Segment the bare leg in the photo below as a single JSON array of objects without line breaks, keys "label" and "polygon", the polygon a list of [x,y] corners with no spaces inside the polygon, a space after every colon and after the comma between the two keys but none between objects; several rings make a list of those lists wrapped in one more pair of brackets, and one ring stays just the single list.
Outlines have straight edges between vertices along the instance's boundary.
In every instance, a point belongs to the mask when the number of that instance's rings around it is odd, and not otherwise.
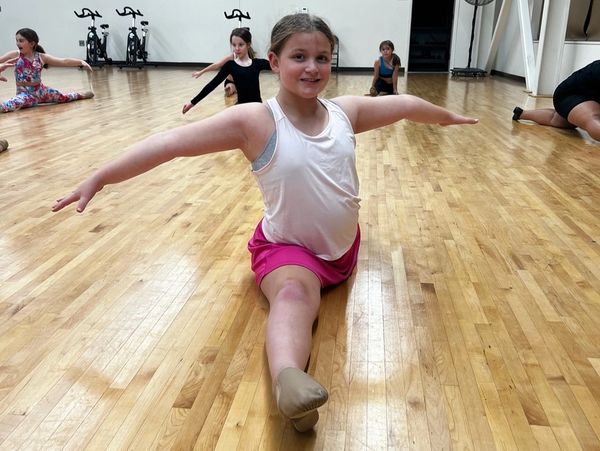
[{"label": "bare leg", "polygon": [[587,131],[593,139],[600,141],[600,103],[593,101],[587,101],[581,103],[573,108],[569,114],[568,119],[570,123]]},{"label": "bare leg", "polygon": [[562,117],[552,108],[547,109],[524,110],[521,114],[519,119],[524,120],[529,120],[537,123],[541,125],[557,127],[558,128],[567,128],[571,129],[575,127],[568,121]]},{"label": "bare leg", "polygon": [[316,381],[303,371],[309,358],[312,340],[312,326],[318,314],[320,303],[320,281],[313,272],[303,267],[290,265],[279,268],[268,274],[261,283],[261,289],[269,301],[270,305],[266,336],[266,350],[278,408],[284,416],[291,418],[296,429],[303,431],[311,429],[319,418],[316,408],[325,403],[328,396],[326,390]]}]

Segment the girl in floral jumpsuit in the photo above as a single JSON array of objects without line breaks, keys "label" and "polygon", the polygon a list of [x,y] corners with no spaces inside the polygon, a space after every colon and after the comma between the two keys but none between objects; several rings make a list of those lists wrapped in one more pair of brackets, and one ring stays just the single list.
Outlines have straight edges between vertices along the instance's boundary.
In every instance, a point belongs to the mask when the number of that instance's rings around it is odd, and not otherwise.
[{"label": "girl in floral jumpsuit", "polygon": [[0,63],[16,58],[15,75],[17,89],[16,96],[0,104],[0,111],[7,112],[34,106],[40,103],[62,103],[94,97],[93,92],[72,92],[64,94],[53,88],[46,87],[41,80],[41,71],[47,64],[58,66],[81,66],[91,71],[91,67],[85,61],[71,58],[58,58],[45,53],[42,47],[38,44],[39,40],[36,32],[26,27],[16,32],[16,42],[18,50],[12,51],[0,57]]}]

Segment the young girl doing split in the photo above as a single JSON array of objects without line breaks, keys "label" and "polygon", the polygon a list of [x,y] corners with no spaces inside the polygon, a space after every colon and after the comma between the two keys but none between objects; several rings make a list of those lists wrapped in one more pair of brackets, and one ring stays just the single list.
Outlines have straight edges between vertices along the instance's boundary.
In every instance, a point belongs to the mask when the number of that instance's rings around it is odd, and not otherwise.
[{"label": "young girl doing split", "polygon": [[16,32],[16,43],[18,50],[9,52],[0,57],[0,63],[16,58],[15,76],[17,89],[15,97],[0,103],[0,111],[9,112],[38,105],[40,103],[62,103],[94,97],[90,91],[83,93],[72,92],[64,94],[55,89],[47,87],[42,84],[41,77],[42,68],[48,65],[61,66],[83,67],[90,71],[92,70],[88,63],[80,59],[66,58],[58,58],[45,53],[42,47],[38,44],[39,40],[37,33],[33,30],[24,27]]},{"label": "young girl doing split", "polygon": [[277,96],[265,103],[251,103],[233,106],[211,117],[143,140],[120,157],[100,168],[73,192],[55,203],[53,210],[57,211],[72,203],[77,203],[77,211],[82,212],[90,201],[104,186],[129,179],[177,157],[195,156],[239,148],[249,161],[263,196],[264,214],[248,244],[257,283],[270,304],[266,335],[266,350],[276,403],[281,414],[290,419],[298,431],[310,430],[318,420],[318,408],[328,400],[328,390],[304,371],[311,351],[312,326],[318,314],[322,288],[344,282],[356,267],[360,238],[358,219],[359,200],[357,171],[355,165],[355,134],[390,124],[402,119],[443,125],[474,124],[477,120],[462,116],[410,95],[376,97],[346,96],[328,100],[318,97],[330,78],[334,36],[322,19],[308,14],[296,14],[283,17],[273,28],[268,56],[273,71],[279,76],[280,88]]},{"label": "young girl doing split", "polygon": [[231,45],[234,52],[235,58],[225,62],[215,77],[203,88],[201,92],[188,103],[183,106],[183,115],[204,98],[229,76],[233,79],[237,93],[237,103],[262,102],[260,91],[259,78],[260,71],[272,69],[266,59],[254,58],[254,53],[251,47],[251,34],[247,28],[237,28],[232,31],[230,38]]}]

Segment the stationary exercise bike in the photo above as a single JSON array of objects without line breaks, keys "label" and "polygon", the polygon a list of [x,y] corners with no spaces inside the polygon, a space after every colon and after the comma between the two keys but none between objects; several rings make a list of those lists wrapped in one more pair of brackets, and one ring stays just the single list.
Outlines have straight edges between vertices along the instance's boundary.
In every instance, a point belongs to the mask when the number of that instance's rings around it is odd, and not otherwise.
[{"label": "stationary exercise bike", "polygon": [[[242,19],[252,19],[247,11],[245,14],[238,8],[232,10],[231,14],[227,14],[224,10],[224,14],[227,19],[238,19],[239,21],[239,28],[242,28]],[[244,27],[248,29],[250,28],[246,27]]]},{"label": "stationary exercise bike", "polygon": [[76,16],[80,18],[91,17],[91,26],[88,27],[88,33],[86,39],[86,61],[92,66],[100,66],[103,64],[98,61],[100,57],[108,64],[112,64],[112,59],[108,57],[106,47],[107,49],[108,24],[101,24],[100,27],[102,30],[102,39],[98,36],[95,21],[96,18],[103,18],[97,11],[93,11],[88,8],[83,8],[81,13],[74,12]]},{"label": "stationary exercise bike", "polygon": [[117,14],[121,16],[132,16],[132,24],[129,28],[129,32],[127,37],[126,58],[125,62],[127,66],[140,68],[147,62],[148,52],[146,51],[148,27],[149,21],[141,21],[140,23],[142,27],[142,39],[138,36],[136,24],[136,17],[138,16],[143,17],[143,15],[139,10],[135,10],[129,6],[125,6],[122,12],[116,10]]}]

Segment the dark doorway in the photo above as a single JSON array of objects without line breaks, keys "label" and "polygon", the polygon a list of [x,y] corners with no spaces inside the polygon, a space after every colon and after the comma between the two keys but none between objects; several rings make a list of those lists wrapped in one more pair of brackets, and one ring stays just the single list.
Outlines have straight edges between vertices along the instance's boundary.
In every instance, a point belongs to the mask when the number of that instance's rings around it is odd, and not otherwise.
[{"label": "dark doorway", "polygon": [[412,10],[411,31],[408,66],[408,71],[447,72],[449,68],[450,50],[454,8],[454,0],[435,0],[423,1],[417,0],[412,2]]}]

